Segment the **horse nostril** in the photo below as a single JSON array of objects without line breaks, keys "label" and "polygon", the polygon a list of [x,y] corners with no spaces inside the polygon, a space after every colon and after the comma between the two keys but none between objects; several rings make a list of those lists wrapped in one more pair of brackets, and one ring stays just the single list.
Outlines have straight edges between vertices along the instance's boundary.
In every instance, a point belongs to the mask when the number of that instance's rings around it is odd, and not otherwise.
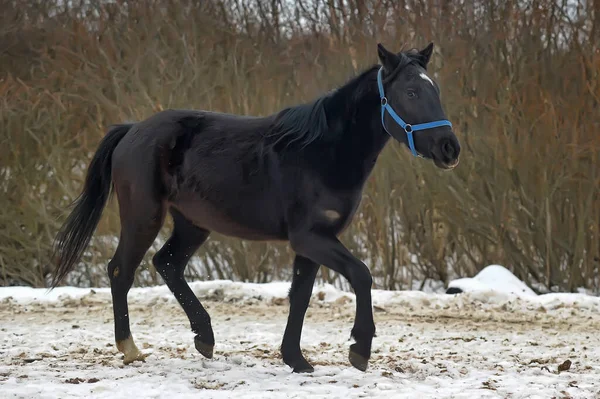
[{"label": "horse nostril", "polygon": [[453,161],[456,157],[456,149],[452,140],[448,139],[444,139],[442,143],[441,144],[441,152],[444,158],[444,161],[447,162]]}]

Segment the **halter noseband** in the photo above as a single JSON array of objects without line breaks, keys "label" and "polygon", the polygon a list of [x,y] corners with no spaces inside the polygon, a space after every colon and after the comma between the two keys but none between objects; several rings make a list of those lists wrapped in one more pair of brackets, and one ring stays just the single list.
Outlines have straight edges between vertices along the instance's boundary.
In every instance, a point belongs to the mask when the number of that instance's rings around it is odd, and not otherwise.
[{"label": "halter noseband", "polygon": [[444,126],[452,126],[451,122],[447,120],[441,120],[414,125],[408,124],[398,115],[388,103],[387,99],[385,96],[382,80],[382,73],[383,67],[381,67],[378,72],[377,77],[377,81],[381,102],[381,120],[383,127],[388,134],[393,137],[386,127],[384,119],[386,110],[398,125],[402,127],[406,133],[410,150],[414,156],[421,157],[417,152],[414,145],[413,132]]}]

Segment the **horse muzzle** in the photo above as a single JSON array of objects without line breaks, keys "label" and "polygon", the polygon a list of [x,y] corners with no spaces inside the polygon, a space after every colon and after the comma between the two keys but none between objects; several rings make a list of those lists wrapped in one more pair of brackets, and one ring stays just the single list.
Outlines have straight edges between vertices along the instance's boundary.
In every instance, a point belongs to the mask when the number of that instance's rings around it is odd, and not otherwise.
[{"label": "horse muzzle", "polygon": [[435,165],[441,169],[450,170],[454,169],[459,164],[460,146],[454,134],[442,137],[434,143],[431,153]]}]

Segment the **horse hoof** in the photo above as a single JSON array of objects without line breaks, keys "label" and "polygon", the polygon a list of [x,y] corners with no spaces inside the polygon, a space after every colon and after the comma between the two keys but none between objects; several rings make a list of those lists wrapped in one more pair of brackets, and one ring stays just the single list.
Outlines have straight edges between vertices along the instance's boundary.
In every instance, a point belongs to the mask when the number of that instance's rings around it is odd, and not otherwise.
[{"label": "horse hoof", "polygon": [[301,360],[297,362],[297,364],[293,366],[293,373],[310,373],[314,372],[314,367],[307,362],[303,357]]},{"label": "horse hoof", "polygon": [[207,358],[210,359],[213,357],[214,345],[207,344],[201,341],[198,335],[194,338],[195,347],[199,353],[200,353]]},{"label": "horse hoof", "polygon": [[146,355],[143,354],[137,347],[131,335],[124,340],[116,341],[117,348],[123,355],[123,364],[128,365],[136,361],[145,362]]},{"label": "horse hoof", "polygon": [[361,355],[355,352],[351,349],[349,353],[349,361],[352,365],[352,366],[361,371],[365,372],[368,366],[368,359]]},{"label": "horse hoof", "polygon": [[314,372],[314,367],[309,364],[305,365],[307,366],[302,367],[298,367],[294,368],[293,373],[310,373]]},{"label": "horse hoof", "polygon": [[136,361],[145,362],[146,355],[145,355],[139,351],[134,353],[129,353],[123,356],[123,363],[124,365],[128,365]]}]

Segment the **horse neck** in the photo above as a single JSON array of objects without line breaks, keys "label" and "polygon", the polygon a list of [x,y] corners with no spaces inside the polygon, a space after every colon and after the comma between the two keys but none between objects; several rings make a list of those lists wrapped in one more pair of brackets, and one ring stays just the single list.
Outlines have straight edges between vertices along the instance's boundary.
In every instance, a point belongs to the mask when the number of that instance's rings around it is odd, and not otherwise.
[{"label": "horse neck", "polygon": [[389,139],[389,135],[385,131],[381,123],[381,104],[377,87],[376,78],[377,68],[371,68],[358,77],[336,91],[328,103],[328,122],[331,128],[339,131],[335,145],[339,157],[348,158],[357,163],[363,162],[371,165],[377,158]]},{"label": "horse neck", "polygon": [[376,70],[366,72],[331,94],[325,105],[328,125],[330,130],[329,137],[324,139],[321,144],[309,149],[306,155],[314,161],[312,165],[317,165],[321,175],[326,178],[330,186],[345,190],[352,190],[361,189],[372,170],[378,157],[390,137],[382,127],[380,119],[380,101],[376,84]]}]

